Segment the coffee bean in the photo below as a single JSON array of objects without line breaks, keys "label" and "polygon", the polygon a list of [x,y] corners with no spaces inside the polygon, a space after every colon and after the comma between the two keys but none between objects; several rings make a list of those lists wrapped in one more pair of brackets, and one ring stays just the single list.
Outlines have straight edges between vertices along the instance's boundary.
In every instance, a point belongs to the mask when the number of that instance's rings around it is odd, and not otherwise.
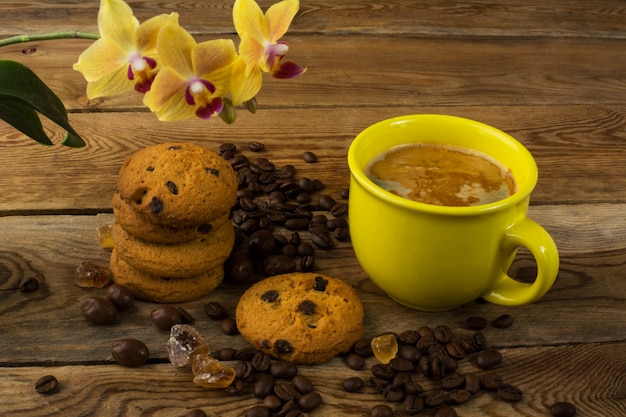
[{"label": "coffee bean", "polygon": [[109,301],[113,303],[119,311],[124,311],[129,309],[134,303],[134,294],[130,289],[125,286],[118,284],[113,284],[107,288],[106,297]]},{"label": "coffee bean", "polygon": [[402,385],[398,385],[391,383],[386,385],[383,389],[382,394],[385,401],[390,402],[399,402],[404,400],[405,394]]},{"label": "coffee bean", "polygon": [[414,394],[418,395],[422,393],[423,393],[423,389],[421,385],[418,382],[414,381],[410,381],[406,382],[404,387],[407,394]]},{"label": "coffee bean", "polygon": [[224,319],[223,319],[220,324],[220,328],[223,333],[227,335],[235,335],[239,334],[239,330],[238,330],[236,321],[232,318],[228,317]]},{"label": "coffee bean", "polygon": [[302,154],[302,158],[303,158],[305,162],[310,163],[314,163],[318,161],[317,157],[313,152],[307,151]]},{"label": "coffee bean", "polygon": [[177,308],[181,315],[183,324],[194,324],[195,320],[193,316],[188,311],[181,307]]},{"label": "coffee bean", "polygon": [[501,353],[496,350],[490,349],[482,352],[477,355],[475,359],[476,364],[479,368],[484,369],[489,369],[501,363],[502,361],[502,357]]},{"label": "coffee bean", "polygon": [[424,398],[419,395],[412,394],[406,396],[403,403],[403,408],[405,412],[409,415],[415,415],[421,412],[424,407]]},{"label": "coffee bean", "polygon": [[489,372],[482,375],[480,379],[481,384],[486,390],[493,391],[497,390],[502,384],[502,379],[500,375],[494,372]]},{"label": "coffee bean", "polygon": [[390,381],[394,378],[395,374],[394,369],[390,365],[386,364],[382,364],[378,363],[371,367],[371,371],[374,377],[385,380]]},{"label": "coffee bean", "polygon": [[523,396],[522,391],[518,388],[510,384],[501,384],[497,391],[498,396],[504,400],[508,402],[516,402],[521,400]]},{"label": "coffee bean", "polygon": [[304,412],[309,413],[319,407],[322,403],[322,398],[320,394],[316,392],[308,392],[300,397],[298,400],[298,405],[300,409]]},{"label": "coffee bean", "polygon": [[480,380],[479,378],[476,374],[470,373],[464,375],[465,383],[464,387],[467,390],[473,395],[478,393],[480,390],[481,385],[480,384]]},{"label": "coffee bean", "polygon": [[572,404],[568,402],[558,402],[554,404],[549,408],[550,413],[555,417],[572,417],[576,415],[577,411],[576,407]]},{"label": "coffee bean", "polygon": [[401,357],[396,357],[392,359],[391,359],[389,363],[390,366],[394,371],[399,372],[409,372],[414,370],[415,368],[413,362]]},{"label": "coffee bean", "polygon": [[346,363],[349,368],[355,370],[360,370],[364,368],[365,364],[365,360],[359,355],[355,353],[350,353],[346,355],[345,360]]},{"label": "coffee bean", "polygon": [[203,309],[205,313],[210,319],[215,320],[222,320],[228,316],[226,309],[219,303],[214,301],[211,301],[204,305]]},{"label": "coffee bean", "polygon": [[420,334],[415,330],[406,330],[401,333],[400,333],[398,337],[398,341],[403,344],[410,345],[415,345],[419,339],[420,338]]},{"label": "coffee bean", "polygon": [[263,399],[263,405],[267,407],[271,410],[275,410],[279,409],[282,406],[283,402],[276,395],[272,394],[270,394]]},{"label": "coffee bean", "polygon": [[514,322],[514,321],[513,317],[509,314],[503,314],[492,321],[492,326],[497,328],[504,329],[510,327]]},{"label": "coffee bean", "polygon": [[455,372],[446,375],[439,381],[441,388],[449,390],[454,389],[459,387],[465,383],[465,377],[462,375]]},{"label": "coffee bean", "polygon": [[300,270],[303,272],[310,272],[314,270],[315,266],[315,258],[312,256],[303,256],[300,261]]},{"label": "coffee bean", "polygon": [[244,384],[242,380],[235,378],[228,387],[225,388],[226,393],[233,396],[240,395],[244,392]]},{"label": "coffee bean", "polygon": [[311,240],[314,244],[320,248],[325,249],[329,249],[333,247],[334,243],[330,235],[327,230],[315,230],[317,231],[312,231],[310,236]]},{"label": "coffee bean", "polygon": [[434,414],[433,413],[433,417],[457,417],[457,414],[454,408],[447,406],[443,406],[436,410]]},{"label": "coffee bean", "polygon": [[158,328],[162,330],[169,331],[171,327],[177,324],[183,324],[183,319],[181,314],[178,309],[170,305],[162,305],[152,310],[150,314],[150,318],[153,323]]},{"label": "coffee bean", "polygon": [[270,417],[271,415],[271,410],[267,407],[259,405],[257,405],[252,407],[246,411],[245,417]]},{"label": "coffee bean", "polygon": [[43,394],[49,394],[53,393],[57,391],[59,387],[59,383],[56,377],[52,375],[47,375],[38,379],[35,383],[35,388],[38,393]]},{"label": "coffee bean", "polygon": [[415,346],[411,345],[403,344],[399,344],[397,356],[405,359],[410,361],[415,364],[420,359],[421,355],[419,351]]},{"label": "coffee bean", "polygon": [[223,361],[231,361],[235,359],[236,350],[233,348],[224,348],[220,349],[214,353],[214,357],[218,360]]},{"label": "coffee bean", "polygon": [[313,391],[314,388],[312,382],[306,377],[302,375],[297,375],[292,378],[291,382],[298,392],[302,394],[307,394]]},{"label": "coffee bean", "polygon": [[290,400],[294,400],[298,398],[298,393],[294,386],[289,382],[281,381],[274,384],[274,394],[279,398],[285,402]]},{"label": "coffee bean", "polygon": [[193,409],[186,413],[184,417],[207,417],[207,415],[203,410],[199,409]]},{"label": "coffee bean", "polygon": [[252,365],[256,372],[268,372],[271,366],[271,357],[265,353],[259,352],[251,359]]},{"label": "coffee bean", "polygon": [[257,379],[253,387],[253,392],[254,396],[259,398],[263,398],[273,393],[275,385],[275,380],[273,376],[269,374],[261,374]]},{"label": "coffee bean", "polygon": [[393,417],[394,415],[393,409],[387,405],[383,404],[380,404],[373,407],[371,413],[371,417]]},{"label": "coffee bean", "polygon": [[277,361],[273,361],[270,370],[270,374],[276,378],[283,379],[291,379],[296,375],[298,371],[297,366],[292,362],[279,360]]},{"label": "coffee bean", "polygon": [[434,407],[438,406],[442,404],[446,401],[446,394],[441,390],[432,390],[425,393],[424,400],[425,404],[430,407]]},{"label": "coffee bean", "polygon": [[278,411],[275,415],[277,417],[292,417],[292,416],[296,417],[300,417],[300,413],[297,409],[297,404],[295,400],[290,400],[286,402],[285,402]]},{"label": "coffee bean", "polygon": [[472,316],[473,317],[468,317],[466,320],[466,327],[471,330],[481,330],[486,328],[488,324],[488,323],[486,319],[482,317]]},{"label": "coffee bean", "polygon": [[251,234],[248,244],[248,250],[251,255],[261,258],[267,257],[273,253],[276,247],[275,244],[275,240],[273,235],[270,231],[266,230],[259,230]]},{"label": "coffee bean", "polygon": [[247,380],[253,373],[254,369],[250,361],[244,360],[238,360],[233,366],[237,378],[241,380]]},{"label": "coffee bean", "polygon": [[446,401],[450,404],[457,405],[462,404],[466,402],[471,398],[472,394],[468,390],[464,389],[458,389],[460,390],[453,391],[447,394]]},{"label": "coffee bean", "polygon": [[248,147],[251,151],[255,152],[259,152],[262,151],[265,147],[263,143],[256,141],[251,141],[248,143]]},{"label": "coffee bean", "polygon": [[271,276],[294,272],[296,270],[297,266],[294,260],[284,255],[280,254],[278,255],[272,255],[265,258],[262,263],[262,268],[264,272],[267,276]]},{"label": "coffee bean", "polygon": [[225,262],[224,265],[224,269],[225,277],[230,280],[236,282],[244,282],[251,278],[254,271],[254,265],[248,255],[242,252],[233,251]]},{"label": "coffee bean", "polygon": [[345,391],[350,392],[355,392],[360,390],[364,385],[364,383],[362,379],[358,377],[350,377],[343,381],[343,387]]},{"label": "coffee bean", "polygon": [[472,337],[472,345],[475,351],[482,351],[486,349],[487,347],[487,341],[485,335],[481,332],[476,332]]},{"label": "coffee bean", "polygon": [[24,293],[28,293],[37,291],[40,285],[39,281],[37,278],[33,277],[25,277],[20,281],[19,286],[19,290]]},{"label": "coffee bean", "polygon": [[447,343],[445,347],[446,353],[451,357],[457,360],[460,360],[464,358],[466,354],[461,344],[457,341],[452,341],[448,343]]},{"label": "coffee bean", "polygon": [[330,196],[330,195],[326,194],[322,194],[319,198],[318,204],[322,210],[329,211],[337,204],[335,199]]},{"label": "coffee bean", "polygon": [[362,338],[353,344],[352,350],[357,354],[365,358],[373,356],[373,351],[371,345],[371,338]]},{"label": "coffee bean", "polygon": [[95,324],[101,325],[106,324],[111,324],[117,321],[118,315],[118,311],[113,303],[101,297],[92,297],[83,300],[81,304],[81,313],[87,320]]},{"label": "coffee bean", "polygon": [[122,339],[117,341],[112,345],[111,352],[114,359],[121,365],[131,367],[137,367],[146,363],[149,357],[149,351],[147,346],[142,342],[136,339],[127,338],[129,339]]},{"label": "coffee bean", "polygon": [[433,331],[434,336],[437,341],[443,344],[446,344],[452,341],[453,335],[452,329],[450,327],[443,325],[439,325],[434,328]]}]

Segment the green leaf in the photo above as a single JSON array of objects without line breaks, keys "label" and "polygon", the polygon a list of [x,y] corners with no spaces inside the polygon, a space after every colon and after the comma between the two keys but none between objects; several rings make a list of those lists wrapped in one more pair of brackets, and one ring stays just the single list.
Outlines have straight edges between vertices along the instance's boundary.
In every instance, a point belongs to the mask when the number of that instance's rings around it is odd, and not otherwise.
[{"label": "green leaf", "polygon": [[[15,61],[0,60],[0,99],[3,103],[14,102],[19,102],[24,105],[43,115],[67,131],[66,139],[61,143],[67,146],[80,147],[85,146],[85,142],[74,130],[69,123],[66,110],[62,102],[56,95],[35,73],[25,66]],[[9,121],[3,118],[7,122],[32,138],[42,143],[40,136],[35,137],[19,128]],[[24,107],[17,108],[13,106],[14,111],[24,111]],[[24,115],[24,120],[31,117],[33,115]]]},{"label": "green leaf", "polygon": [[18,130],[40,143],[47,145],[51,145],[53,144],[44,131],[40,120],[36,112],[29,106],[18,101],[6,100],[0,100],[0,118]]}]

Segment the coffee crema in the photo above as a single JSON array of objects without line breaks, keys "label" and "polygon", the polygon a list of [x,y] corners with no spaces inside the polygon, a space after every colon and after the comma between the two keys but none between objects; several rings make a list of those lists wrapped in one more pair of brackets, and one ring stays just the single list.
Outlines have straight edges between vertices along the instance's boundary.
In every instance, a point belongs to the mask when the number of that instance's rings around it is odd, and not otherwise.
[{"label": "coffee crema", "polygon": [[383,153],[369,163],[365,171],[367,176],[380,187],[399,196],[422,203],[445,206],[472,206],[492,203],[510,196],[516,191],[516,185],[511,171],[489,156],[477,151],[461,147],[428,143],[397,146]]}]

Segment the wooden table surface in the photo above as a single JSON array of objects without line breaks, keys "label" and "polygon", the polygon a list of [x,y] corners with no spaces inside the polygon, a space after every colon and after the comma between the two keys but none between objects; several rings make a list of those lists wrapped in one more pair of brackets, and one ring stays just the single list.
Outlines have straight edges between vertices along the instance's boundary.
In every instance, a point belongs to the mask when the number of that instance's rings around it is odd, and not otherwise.
[{"label": "wooden table surface", "polygon": [[[504,130],[523,142],[536,157],[540,173],[529,214],[552,234],[560,251],[561,267],[555,286],[533,305],[510,308],[475,302],[445,313],[425,313],[404,308],[387,298],[360,269],[349,243],[339,243],[330,251],[317,250],[316,271],[345,279],[357,289],[365,308],[365,336],[443,324],[464,335],[464,320],[471,315],[492,319],[506,312],[514,316],[514,326],[503,330],[488,327],[484,332],[491,346],[501,350],[504,360],[496,369],[506,381],[524,390],[523,401],[508,404],[485,392],[456,408],[459,416],[547,416],[549,405],[562,400],[575,404],[580,416],[625,416],[626,412],[626,13],[621,0],[572,1],[540,0],[449,2],[402,0],[359,2],[352,0],[304,0],[285,40],[290,44],[289,59],[309,68],[302,77],[285,81],[266,79],[256,116],[240,111],[236,124],[228,126],[220,120],[160,123],[135,94],[88,101],[83,78],[71,66],[91,41],[76,39],[11,45],[0,49],[0,57],[28,64],[60,97],[70,112],[70,121],[88,142],[85,148],[44,147],[0,123],[0,414],[10,416],[180,416],[197,407],[211,416],[235,417],[261,402],[249,392],[239,397],[194,386],[188,370],[176,369],[168,363],[165,343],[169,333],[157,329],[148,319],[154,304],[139,302],[112,326],[92,326],[80,314],[81,299],[104,294],[104,290],[78,288],[73,283],[73,271],[83,260],[107,264],[110,253],[99,246],[95,227],[113,220],[111,200],[121,162],[131,153],[146,146],[172,140],[187,140],[216,150],[221,143],[234,142],[249,156],[264,156],[278,165],[295,164],[299,176],[321,179],[335,198],[350,183],[346,157],[351,139],[368,125],[386,118],[411,113],[441,113],[476,119]],[[96,31],[97,1],[0,1],[0,37],[66,30]],[[373,358],[361,372],[349,369],[340,357],[326,364],[300,368],[300,373],[309,377],[325,401],[313,416],[364,416],[384,400],[368,383],[361,392],[350,394],[341,389],[342,380],[355,375],[368,380]],[[231,17],[232,1],[129,1],[140,21],[161,13],[180,12],[180,23],[200,40],[235,35]],[[202,311],[207,301],[219,301],[232,313],[244,287],[230,284],[199,300],[178,305],[189,311],[213,349],[247,346],[240,336],[227,336]],[[126,369],[112,360],[111,343],[128,336],[144,341],[152,352],[148,365]],[[61,390],[51,395],[39,395],[33,383],[47,373],[59,379]],[[532,275],[533,261],[521,252],[510,271],[515,276]],[[30,275],[42,281],[39,290],[26,294],[17,289],[20,279]],[[253,155],[244,150],[251,139],[266,144],[265,152]],[[319,157],[317,164],[305,164],[300,155],[307,149]],[[460,371],[477,371],[471,360],[465,360]],[[392,404],[398,416],[405,415],[400,404]],[[62,132],[50,125],[57,143]],[[435,384],[419,379],[428,388]]]}]

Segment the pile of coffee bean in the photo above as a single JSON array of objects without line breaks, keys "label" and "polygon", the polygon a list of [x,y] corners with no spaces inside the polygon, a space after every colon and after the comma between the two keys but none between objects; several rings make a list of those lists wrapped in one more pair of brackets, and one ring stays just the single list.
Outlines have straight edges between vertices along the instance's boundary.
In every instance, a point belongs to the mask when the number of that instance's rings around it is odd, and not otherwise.
[{"label": "pile of coffee bean", "polygon": [[[479,330],[470,334],[456,337],[451,328],[445,325],[440,325],[433,328],[426,326],[396,334],[398,348],[396,356],[386,364],[377,363],[371,367],[371,377],[369,382],[382,396],[386,403],[373,407],[371,415],[375,417],[395,415],[391,404],[401,404],[401,408],[406,415],[415,415],[427,408],[434,409],[437,416],[457,416],[454,407],[465,403],[481,392],[493,392],[500,399],[509,402],[521,401],[523,395],[520,389],[503,381],[502,377],[491,369],[502,363],[502,356],[500,352],[489,347],[484,333]],[[365,358],[373,356],[370,339],[363,339],[355,344],[350,353],[346,355],[345,362],[351,369],[360,370],[365,366]],[[350,377],[344,381],[343,386],[346,391],[353,392],[360,390],[365,384],[360,377]],[[473,329],[486,327],[488,322],[483,318],[473,317],[466,321],[467,327]],[[458,372],[459,364],[464,360],[470,361],[480,370],[464,373]],[[504,315],[492,322],[492,326],[502,328],[512,324],[512,318],[508,315]],[[424,382],[428,383],[429,388],[425,390],[419,382],[420,374]]]},{"label": "pile of coffee bean", "polygon": [[298,367],[294,363],[281,360],[274,360],[268,355],[250,347],[238,350],[230,348],[223,348],[213,353],[215,358],[221,361],[235,361],[233,366],[236,372],[236,378],[230,386],[225,388],[225,392],[231,395],[240,395],[245,394],[251,386],[253,396],[260,399],[263,403],[253,406],[245,412],[245,417],[268,417],[272,416],[287,417],[300,417],[318,408],[322,403],[322,396],[315,391],[312,383],[308,377],[298,374]]},{"label": "pile of coffee bean", "polygon": [[[297,178],[295,165],[278,166],[266,158],[258,156],[250,158],[238,150],[235,144],[225,143],[219,146],[219,154],[230,163],[237,175],[239,185],[237,202],[231,211],[231,219],[236,228],[236,243],[233,252],[225,264],[225,279],[237,282],[253,281],[274,275],[297,271],[309,272],[315,269],[315,249],[331,250],[335,245],[335,241],[349,240],[348,223],[346,219],[347,203],[339,201],[329,194],[322,193],[325,187],[321,181],[305,177]],[[318,159],[312,152],[305,152],[302,157],[307,163],[315,163]],[[258,142],[252,142],[248,149],[254,152],[263,151],[266,147]],[[348,195],[347,190],[339,192],[339,198],[346,199]]]}]

